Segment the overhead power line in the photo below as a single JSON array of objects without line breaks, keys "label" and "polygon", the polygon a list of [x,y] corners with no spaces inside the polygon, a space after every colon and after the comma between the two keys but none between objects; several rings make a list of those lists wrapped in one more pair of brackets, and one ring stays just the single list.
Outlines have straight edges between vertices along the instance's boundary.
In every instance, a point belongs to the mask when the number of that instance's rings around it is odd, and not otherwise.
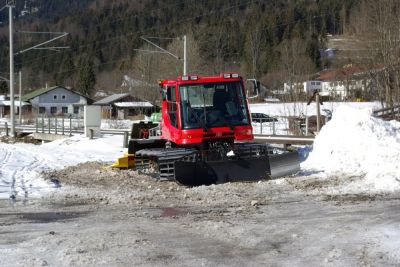
[{"label": "overhead power line", "polygon": [[[22,54],[29,51],[34,49],[47,50],[47,49],[54,50],[57,48],[55,47],[42,47],[47,44],[55,41],[68,35],[68,33],[64,32],[60,33],[52,32],[35,32],[23,31],[19,31],[20,33],[39,34],[46,34],[59,35],[51,39],[26,49],[24,49],[14,54],[17,55]],[[70,47],[58,47],[58,49],[65,49]]]}]

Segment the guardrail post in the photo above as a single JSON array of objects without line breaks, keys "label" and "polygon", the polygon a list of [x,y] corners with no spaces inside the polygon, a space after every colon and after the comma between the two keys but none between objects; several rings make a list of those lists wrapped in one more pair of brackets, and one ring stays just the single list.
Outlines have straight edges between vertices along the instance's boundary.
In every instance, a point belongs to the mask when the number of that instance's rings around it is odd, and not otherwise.
[{"label": "guardrail post", "polygon": [[65,120],[63,115],[62,120],[62,135],[66,134],[65,133],[64,122]]},{"label": "guardrail post", "polygon": [[129,133],[130,132],[126,131],[124,133],[123,146],[124,148],[128,148]]},{"label": "guardrail post", "polygon": [[272,127],[272,134],[275,135],[276,135],[275,121],[273,118]]},{"label": "guardrail post", "polygon": [[300,120],[298,122],[298,132],[300,136],[303,136],[302,125],[302,121],[300,117]]},{"label": "guardrail post", "polygon": [[317,130],[318,134],[321,128],[321,122],[320,105],[320,98],[319,93],[316,93],[316,98],[317,114]]},{"label": "guardrail post", "polygon": [[57,117],[55,117],[55,134],[58,134],[57,129],[58,128],[57,125]]},{"label": "guardrail post", "polygon": [[70,115],[69,119],[70,123],[69,121],[69,136],[72,136],[72,118]]},{"label": "guardrail post", "polygon": [[5,122],[5,127],[6,135],[8,138],[9,135],[8,124],[9,123]]},{"label": "guardrail post", "polygon": [[306,116],[305,123],[306,124],[305,135],[308,136],[309,134],[309,118],[310,117]]}]

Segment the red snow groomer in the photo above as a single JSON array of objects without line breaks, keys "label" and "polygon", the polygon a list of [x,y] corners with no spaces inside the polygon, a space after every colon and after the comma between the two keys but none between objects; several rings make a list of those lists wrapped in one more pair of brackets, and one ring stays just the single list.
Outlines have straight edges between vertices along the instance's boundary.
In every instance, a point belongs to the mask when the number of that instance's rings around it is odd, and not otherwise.
[{"label": "red snow groomer", "polygon": [[[297,152],[291,152],[274,148],[266,144],[252,143],[253,137],[250,113],[243,80],[238,74],[225,73],[217,76],[202,77],[193,75],[179,77],[175,80],[163,80],[159,82],[162,99],[162,117],[159,127],[149,130],[149,139],[130,139],[128,153],[134,156],[136,169],[154,172],[158,178],[164,180],[174,180],[182,184],[191,186],[212,184],[237,181],[253,181],[280,177],[293,174],[299,170],[299,161]],[[253,80],[254,89],[258,92],[258,83]]]}]

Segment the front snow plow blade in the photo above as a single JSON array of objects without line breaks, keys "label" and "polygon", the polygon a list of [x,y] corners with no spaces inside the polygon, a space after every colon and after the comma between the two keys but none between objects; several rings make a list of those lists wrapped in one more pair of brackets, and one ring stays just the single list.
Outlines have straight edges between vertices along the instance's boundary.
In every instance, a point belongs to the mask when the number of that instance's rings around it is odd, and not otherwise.
[{"label": "front snow plow blade", "polygon": [[298,153],[294,151],[295,152],[289,152],[281,154],[274,154],[269,156],[270,174],[270,178],[273,179],[292,175],[300,171],[300,161]]},{"label": "front snow plow blade", "polygon": [[299,160],[297,152],[288,152],[288,153],[266,156],[261,156],[256,158],[236,159],[222,161],[198,162],[175,161],[175,180],[184,185],[193,186],[217,184],[229,182],[247,182],[271,179],[277,178],[294,174],[300,169]]},{"label": "front snow plow blade", "polygon": [[110,166],[113,168],[131,168],[135,167],[135,156],[132,154],[128,154],[128,153],[123,156],[117,159],[117,161]]}]

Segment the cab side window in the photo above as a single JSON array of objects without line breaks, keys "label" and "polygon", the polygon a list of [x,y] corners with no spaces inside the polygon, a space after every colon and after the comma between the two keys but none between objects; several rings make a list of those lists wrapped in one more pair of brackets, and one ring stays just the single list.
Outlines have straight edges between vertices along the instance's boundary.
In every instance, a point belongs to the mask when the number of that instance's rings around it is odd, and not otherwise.
[{"label": "cab side window", "polygon": [[178,127],[177,114],[177,113],[176,92],[175,87],[167,87],[167,97],[166,95],[167,101],[167,106],[168,114],[171,124],[172,125],[177,128]]}]

